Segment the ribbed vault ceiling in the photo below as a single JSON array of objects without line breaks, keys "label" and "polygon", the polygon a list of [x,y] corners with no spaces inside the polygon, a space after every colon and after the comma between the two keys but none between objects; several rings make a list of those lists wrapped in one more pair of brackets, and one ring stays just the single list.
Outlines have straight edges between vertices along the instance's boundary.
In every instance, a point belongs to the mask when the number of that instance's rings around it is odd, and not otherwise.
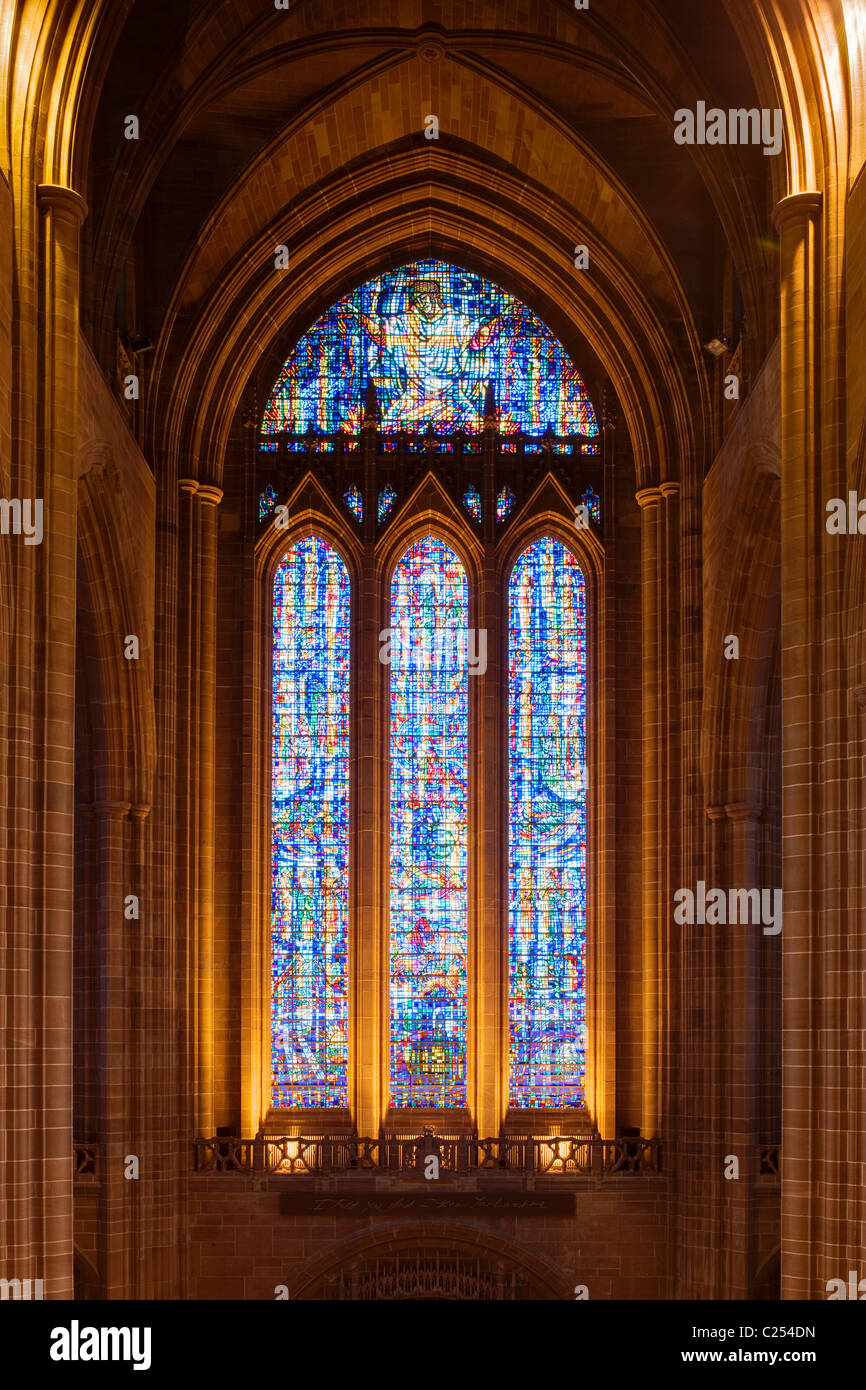
[{"label": "ribbed vault ceiling", "polygon": [[[751,339],[759,358],[775,332],[766,286],[772,272],[770,161],[752,147],[682,148],[673,142],[673,112],[681,105],[759,105],[739,39],[721,7],[674,0],[610,0],[579,12],[569,0],[482,4],[293,0],[287,13],[253,0],[178,4],[178,0],[136,0],[113,52],[94,121],[87,195],[85,326],[106,369],[112,368],[118,286],[125,267],[133,266],[134,298],[124,323],[157,343],[150,413],[174,411],[174,441],[197,451],[208,446],[214,416],[233,411],[256,360],[274,361],[332,297],[384,266],[415,255],[447,253],[534,302],[574,351],[591,385],[607,372],[625,406],[636,449],[664,475],[685,446],[700,451],[708,385],[699,343],[722,329],[723,287],[732,265],[740,282]],[[276,242],[290,245],[293,283],[278,283],[271,263]],[[590,245],[593,271],[582,279],[570,259],[578,241]],[[139,141],[122,139],[123,118],[133,112],[142,123]],[[439,116],[440,140],[424,140],[424,116]]]}]

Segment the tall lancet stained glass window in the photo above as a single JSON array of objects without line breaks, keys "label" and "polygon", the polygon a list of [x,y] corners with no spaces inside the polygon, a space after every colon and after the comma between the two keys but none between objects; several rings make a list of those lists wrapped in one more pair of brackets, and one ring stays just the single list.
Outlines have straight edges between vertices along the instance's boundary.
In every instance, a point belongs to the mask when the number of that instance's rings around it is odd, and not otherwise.
[{"label": "tall lancet stained glass window", "polygon": [[396,1108],[459,1107],[466,1105],[467,935],[468,591],[466,573],[456,554],[441,541],[429,536],[412,543],[396,567],[391,588],[390,681],[390,1049],[391,1107]]},{"label": "tall lancet stained glass window", "polygon": [[509,787],[510,842],[509,927],[510,1105],[516,1108],[564,1108],[584,1105],[585,1047],[586,800],[585,793],[586,643],[586,584],[574,556],[558,541],[548,537],[535,541],[516,561],[509,584]]},{"label": "tall lancet stained glass window", "polygon": [[346,566],[334,549],[320,539],[311,537],[294,543],[276,570],[273,601],[272,922],[272,1103],[274,1107],[345,1107],[348,1103],[348,989],[347,984],[350,626],[350,584]]}]

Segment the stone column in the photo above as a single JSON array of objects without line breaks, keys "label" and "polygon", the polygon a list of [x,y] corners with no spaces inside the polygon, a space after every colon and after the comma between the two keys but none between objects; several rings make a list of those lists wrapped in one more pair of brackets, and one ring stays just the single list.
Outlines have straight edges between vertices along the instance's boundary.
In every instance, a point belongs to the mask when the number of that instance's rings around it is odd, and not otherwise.
[{"label": "stone column", "polygon": [[671,877],[678,781],[676,747],[674,742],[678,614],[676,569],[677,549],[677,518],[675,500],[680,489],[676,482],[666,482],[635,494],[642,513],[642,590],[643,874],[643,906],[641,926],[643,949],[643,1092],[641,1131],[645,1137],[659,1137],[664,1116],[667,1067],[665,1040],[669,1016],[669,952],[674,886]]},{"label": "stone column", "polygon": [[[725,1180],[727,1270],[721,1297],[748,1300],[755,1271],[756,1245],[754,1191],[758,1170],[759,1117],[760,1009],[761,984],[760,975],[762,922],[729,923],[727,928],[728,948],[724,955],[727,968],[719,986],[727,1003],[723,1047],[727,1065],[727,1112],[722,1129],[729,1137],[729,1153],[739,1159],[739,1178]],[[730,827],[729,886],[735,889],[761,889],[762,806],[739,801],[724,806]]]},{"label": "stone column", "polygon": [[[39,355],[39,419],[41,435],[36,497],[43,501],[44,535],[41,547],[28,547],[27,567],[37,569],[34,638],[45,646],[35,666],[35,735],[36,761],[33,839],[26,852],[34,863],[32,889],[35,917],[29,955],[27,988],[32,1002],[25,1017],[11,1005],[28,1057],[29,1097],[20,1096],[21,1112],[36,1129],[29,1142],[32,1188],[23,1180],[20,1189],[24,1203],[36,1201],[30,1224],[30,1247],[37,1266],[12,1272],[23,1277],[36,1275],[44,1278],[46,1298],[71,1298],[73,1237],[71,1176],[72,1122],[72,978],[73,916],[75,612],[79,299],[79,231],[87,209],[79,195],[69,188],[43,184],[38,188],[40,296]],[[31,607],[34,598],[27,595],[22,613]]]},{"label": "stone column", "polygon": [[[350,1064],[353,1081],[353,1119],[360,1135],[376,1136],[388,1106],[388,828],[389,812],[383,764],[387,753],[388,667],[379,662],[380,632],[387,625],[386,606],[378,576],[374,542],[370,540],[364,548],[353,635],[359,673],[353,692],[357,705],[354,721],[353,796],[357,828],[357,862],[353,865],[350,903],[352,946],[350,953]],[[377,506],[373,484],[364,493],[365,516]]]},{"label": "stone column", "polygon": [[377,1136],[389,1102],[388,1062],[389,1055],[388,1014],[388,831],[389,811],[384,767],[388,745],[389,667],[379,662],[380,631],[389,624],[387,597],[378,578],[376,554],[377,508],[378,407],[372,382],[366,394],[362,443],[364,474],[364,548],[352,635],[359,678],[352,689],[357,708],[353,724],[353,803],[357,827],[357,861],[352,867],[350,974],[350,1051],[352,1119],[360,1135]]},{"label": "stone column", "polygon": [[132,1296],[130,1281],[138,1251],[131,1249],[131,1212],[138,1199],[138,1180],[125,1178],[125,1161],[130,1153],[142,1159],[134,1144],[131,1122],[134,1105],[132,1088],[136,1072],[134,1052],[140,1044],[130,1028],[129,994],[133,973],[131,968],[132,952],[126,933],[140,931],[139,923],[125,921],[124,902],[128,887],[125,871],[125,829],[131,803],[120,801],[101,801],[87,808],[93,823],[96,877],[96,914],[91,926],[97,941],[97,1001],[96,1056],[99,1060],[98,1120],[102,1151],[99,1197],[99,1247],[106,1299],[122,1299]]},{"label": "stone column", "polygon": [[215,1125],[213,1025],[214,1021],[214,845],[216,630],[217,507],[223,495],[221,489],[190,478],[180,479],[179,539],[181,586],[180,620],[183,625],[179,671],[178,749],[181,766],[179,786],[183,809],[178,849],[186,925],[191,1104],[196,1135],[211,1136]]},{"label": "stone column", "polygon": [[[839,1020],[831,1003],[839,988],[835,982],[828,998],[823,992],[822,959],[831,949],[831,920],[820,913],[825,827],[820,826],[823,732],[822,665],[833,633],[822,625],[822,551],[825,547],[823,486],[818,450],[818,316],[820,309],[820,193],[802,192],[783,199],[775,211],[781,246],[781,365],[782,369],[781,472],[781,531],[783,785],[782,798],[784,919],[783,934],[782,1294],[784,1299],[821,1296],[814,1278],[814,1261],[829,1175],[820,1161],[833,1111],[826,1064],[837,1045]],[[827,1273],[847,1277],[847,1268]]]},{"label": "stone column", "polygon": [[603,483],[601,500],[604,543],[602,586],[596,597],[595,620],[599,631],[589,633],[590,647],[597,653],[597,709],[595,717],[596,735],[593,747],[587,746],[589,823],[597,842],[590,850],[595,882],[590,884],[593,919],[589,922],[588,949],[592,954],[592,1011],[588,1052],[593,1058],[594,1123],[604,1138],[616,1135],[616,953],[617,897],[616,849],[617,745],[616,536],[616,415],[613,394],[606,388],[603,400]]},{"label": "stone column", "polygon": [[474,1074],[470,1076],[469,1101],[479,1137],[498,1135],[508,1108],[508,895],[503,896],[504,876],[503,851],[508,835],[508,809],[507,746],[500,712],[507,707],[507,632],[502,625],[502,603],[497,582],[495,502],[495,474],[498,426],[492,391],[488,385],[485,407],[483,442],[482,513],[483,554],[476,608],[470,621],[487,635],[487,668],[484,674],[470,677],[470,707],[474,737],[470,739],[471,764],[469,785],[478,789],[470,804],[470,851],[475,842],[475,881],[470,904],[470,923],[474,923],[474,949],[470,953],[471,1008],[475,1046],[469,1051]]}]

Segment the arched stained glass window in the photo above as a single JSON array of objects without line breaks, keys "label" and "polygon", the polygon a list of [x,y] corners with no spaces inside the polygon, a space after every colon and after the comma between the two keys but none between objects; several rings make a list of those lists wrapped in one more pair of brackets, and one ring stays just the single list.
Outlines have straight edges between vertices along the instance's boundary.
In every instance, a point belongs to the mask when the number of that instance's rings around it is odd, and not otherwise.
[{"label": "arched stained glass window", "polygon": [[467,940],[468,589],[465,571],[457,556],[441,541],[429,536],[414,542],[399,561],[391,585],[390,681],[390,1054],[392,1108],[462,1107],[466,1104]]},{"label": "arched stained glass window", "polygon": [[509,584],[509,993],[510,1015],[510,1105],[517,1108],[564,1108],[584,1105],[585,1043],[586,803],[585,794],[586,636],[586,585],[575,558],[560,542],[547,536],[533,543],[516,561]]},{"label": "arched stained glass window", "polygon": [[399,267],[367,282],[335,303],[303,336],[282,369],[264,411],[261,448],[267,448],[269,434],[360,430],[366,386],[375,384],[383,431],[424,432],[430,425],[439,435],[482,428],[486,388],[492,384],[500,432],[542,434],[550,427],[556,435],[598,436],[597,418],[581,377],[560,341],[529,308],[496,285],[454,265],[431,259]]},{"label": "arched stained glass window", "polygon": [[272,1104],[276,1107],[345,1107],[348,1103],[348,990],[347,986],[350,631],[350,585],[346,566],[336,551],[322,540],[311,537],[294,543],[276,570],[273,597],[272,924]]}]

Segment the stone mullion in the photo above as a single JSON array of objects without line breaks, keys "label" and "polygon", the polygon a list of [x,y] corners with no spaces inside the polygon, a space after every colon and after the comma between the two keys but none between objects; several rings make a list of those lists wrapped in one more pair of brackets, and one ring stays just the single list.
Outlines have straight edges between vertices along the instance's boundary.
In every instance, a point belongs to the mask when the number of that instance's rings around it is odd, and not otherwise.
[{"label": "stone mullion", "polygon": [[[379,661],[379,631],[385,626],[381,585],[373,542],[365,547],[357,593],[357,618],[353,625],[356,712],[352,724],[354,736],[350,854],[351,864],[349,977],[350,981],[350,1075],[353,1079],[353,1120],[360,1134],[376,1136],[383,1122],[388,1103],[388,893],[388,817],[387,786],[383,766],[387,746],[388,668]],[[376,505],[372,480],[364,491],[365,516]]]},{"label": "stone mullion", "polygon": [[45,750],[37,778],[41,785],[41,814],[35,842],[41,880],[36,886],[38,921],[34,978],[42,983],[37,1028],[39,1048],[34,1099],[41,1130],[41,1152],[37,1158],[41,1197],[39,1241],[43,1261],[40,1271],[50,1298],[71,1298],[73,1233],[70,1153],[72,1146],[72,969],[73,939],[75,614],[78,376],[79,233],[86,208],[79,195],[67,188],[44,184],[38,189],[42,318],[39,343],[41,452],[44,535],[40,558],[45,642],[38,675],[43,696],[42,725],[37,745]]},{"label": "stone mullion", "polygon": [[781,472],[782,713],[783,723],[783,880],[785,919],[783,928],[784,1036],[783,1108],[782,1243],[782,1297],[808,1297],[814,1293],[811,1276],[812,1252],[820,1222],[815,1165],[823,1141],[814,1142],[821,1067],[813,1034],[813,997],[819,978],[821,945],[814,924],[820,889],[819,793],[814,779],[821,752],[815,733],[820,721],[822,673],[816,647],[821,639],[820,560],[823,526],[816,435],[818,398],[816,348],[818,301],[818,226],[820,194],[805,192],[784,199],[775,213],[781,241],[781,369],[782,373]]},{"label": "stone mullion", "polygon": [[469,847],[476,846],[474,908],[470,903],[470,923],[474,919],[475,950],[471,951],[472,1007],[475,1043],[469,1094],[477,1130],[482,1137],[499,1134],[508,1106],[508,991],[507,978],[508,894],[505,888],[503,853],[508,831],[507,774],[507,690],[506,635],[502,620],[502,604],[497,582],[494,543],[486,543],[478,596],[476,626],[487,633],[487,671],[469,679],[474,689],[473,724],[477,735],[470,743],[470,802],[470,825],[475,824]]}]

